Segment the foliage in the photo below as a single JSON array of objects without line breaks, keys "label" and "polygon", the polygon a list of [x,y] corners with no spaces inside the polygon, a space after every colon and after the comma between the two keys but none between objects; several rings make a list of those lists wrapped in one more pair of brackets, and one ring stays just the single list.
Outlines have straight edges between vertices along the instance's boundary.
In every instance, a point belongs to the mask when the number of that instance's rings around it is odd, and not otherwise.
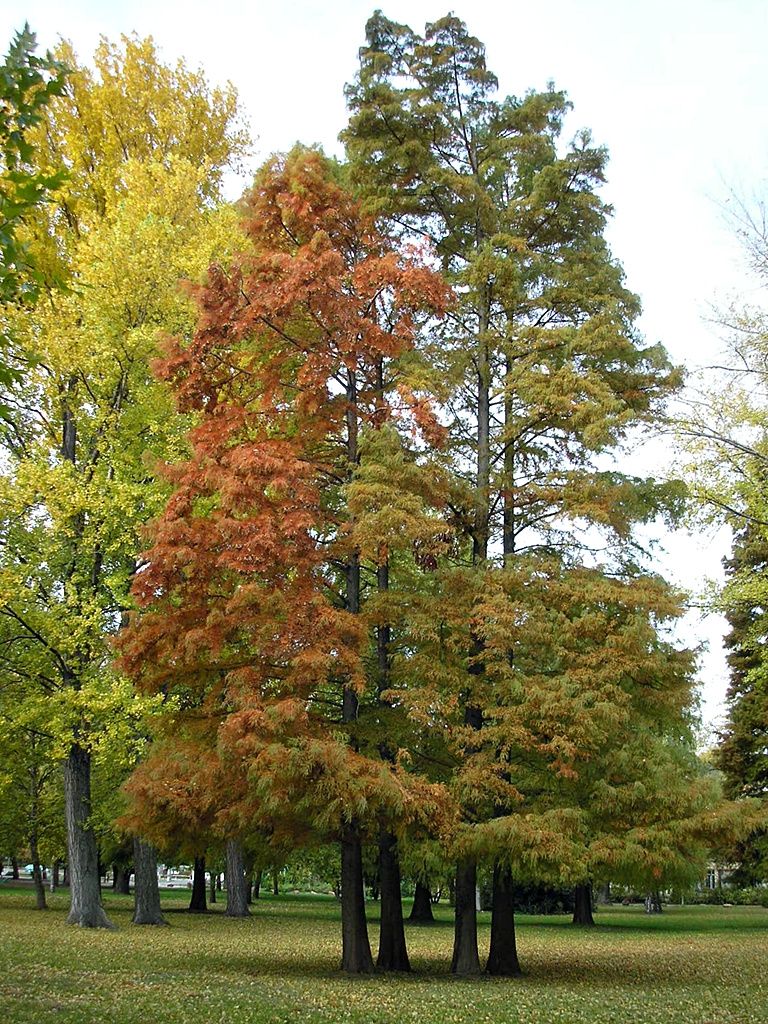
[{"label": "foliage", "polygon": [[661,347],[644,347],[631,325],[640,308],[603,236],[610,210],[596,192],[604,181],[607,153],[583,132],[563,152],[559,139],[569,104],[564,93],[555,90],[497,99],[497,79],[486,66],[484,47],[453,14],[427,26],[423,36],[376,13],[368,22],[359,75],[346,90],[352,118],[343,134],[353,176],[368,207],[404,237],[430,237],[457,295],[458,310],[447,319],[436,358],[445,369],[447,405],[452,414],[452,448],[475,493],[468,507],[462,507],[462,526],[471,533],[476,552],[486,553],[494,535],[502,538],[505,555],[524,545],[573,541],[573,528],[585,520],[626,541],[630,524],[655,514],[673,498],[652,481],[642,482],[597,467],[594,457],[613,448],[632,425],[659,420],[666,399],[682,380]]},{"label": "foliage", "polygon": [[[335,168],[317,152],[299,147],[265,165],[244,205],[248,244],[229,269],[217,268],[198,292],[199,326],[190,344],[171,343],[159,372],[175,386],[181,411],[196,411],[200,421],[190,434],[192,458],[166,470],[175,491],[153,529],[153,546],[133,588],[143,611],[121,637],[122,663],[143,688],[175,694],[228,784],[222,788],[214,771],[206,787],[222,830],[259,826],[269,834],[305,833],[308,826],[335,837],[352,818],[370,819],[374,808],[388,805],[398,817],[415,811],[407,772],[365,756],[362,740],[350,743],[342,728],[349,702],[361,700],[370,682],[366,659],[373,622],[361,613],[359,585],[353,603],[350,580],[360,567],[416,541],[426,543],[445,523],[427,514],[420,494],[397,489],[397,484],[417,476],[406,441],[412,428],[422,434],[433,425],[408,363],[420,325],[443,306],[446,292],[438,276],[413,254],[398,253],[335,180]],[[153,763],[158,797],[166,798],[157,752],[142,771],[143,791],[149,802]]]},{"label": "foliage", "polygon": [[[692,657],[662,640],[663,630],[682,610],[681,597],[636,567],[635,525],[658,516],[679,514],[680,489],[603,468],[629,431],[659,420],[683,378],[660,346],[645,346],[632,325],[640,308],[604,238],[610,209],[599,196],[608,156],[584,131],[565,148],[559,139],[570,104],[551,84],[545,92],[498,99],[496,78],[486,66],[484,47],[453,14],[427,26],[423,36],[376,13],[368,22],[359,75],[347,91],[352,119],[343,134],[354,180],[365,203],[399,238],[430,237],[456,295],[432,358],[445,370],[442,396],[449,414],[452,524],[459,538],[458,550],[439,561],[432,585],[410,599],[395,622],[406,639],[393,659],[392,690],[399,705],[424,728],[437,722],[446,738],[451,787],[464,819],[453,851],[506,864],[523,879],[579,881],[596,869],[602,852],[630,844],[627,826],[600,802],[600,785],[635,764],[634,739],[685,731],[684,714],[691,701]],[[657,826],[662,821],[661,772],[636,772],[632,811],[658,793]],[[659,860],[672,852],[657,832]],[[650,847],[653,833],[647,820],[642,834]],[[614,765],[623,750],[626,765]]]},{"label": "foliage", "polygon": [[[768,522],[766,471],[768,464],[768,394],[765,368],[768,351],[768,327],[764,302],[768,273],[768,240],[764,199],[753,209],[733,196],[734,229],[742,244],[757,288],[752,290],[754,299],[750,305],[734,300],[728,309],[716,313],[725,348],[718,365],[701,374],[698,391],[691,394],[688,415],[678,423],[687,453],[686,469],[694,505],[693,514],[708,521],[728,524],[732,531],[731,556],[725,560],[726,581],[713,603],[726,617],[731,628],[725,639],[730,676],[727,694],[727,718],[713,760],[723,774],[723,785],[728,796],[765,798],[768,791],[768,666],[765,661]],[[764,834],[731,850],[727,859],[742,862],[745,878],[757,880],[768,876]]]},{"label": "foliage", "polygon": [[[104,80],[97,84],[63,45],[61,52],[73,68],[67,93],[49,106],[45,128],[40,128],[38,147],[49,146],[52,163],[66,159],[73,167],[54,204],[37,212],[37,222],[30,227],[30,243],[39,252],[51,244],[71,288],[15,326],[42,357],[15,396],[3,433],[6,462],[1,484],[4,533],[1,594],[6,673],[37,679],[43,691],[58,690],[57,678],[70,686],[76,720],[96,711],[93,694],[77,696],[83,686],[98,685],[107,655],[105,637],[117,629],[139,546],[138,531],[162,493],[152,482],[148,451],[158,458],[178,451],[179,426],[173,422],[163,388],[153,380],[148,367],[158,329],[184,330],[190,322],[189,302],[179,294],[179,279],[202,272],[230,225],[216,227],[203,206],[203,194],[214,185],[204,170],[205,151],[165,140],[157,160],[142,161],[118,147],[119,131],[151,139],[151,120],[176,112],[181,93],[170,112],[165,97],[149,90],[138,110],[129,95],[162,71],[150,44],[126,40],[124,54],[104,43],[100,51]],[[212,100],[211,117],[225,140],[229,108],[220,114]],[[187,97],[190,110],[203,117],[200,91]],[[79,150],[85,137],[98,147],[98,161]],[[125,91],[124,109],[113,110],[117,80]],[[208,134],[203,131],[198,147],[208,147]],[[126,117],[130,105],[136,118]]]},{"label": "foliage", "polygon": [[732,796],[764,796],[768,791],[768,758],[765,751],[768,734],[768,679],[764,662],[765,613],[760,594],[768,566],[768,539],[762,526],[750,520],[734,535],[731,557],[726,560],[726,587],[724,598],[727,605],[726,616],[731,628],[725,639],[730,675],[728,693],[729,711],[727,727],[716,753],[716,762],[723,772],[726,788]]},{"label": "foliage", "polygon": [[0,388],[4,391],[8,385],[21,380],[21,374],[7,363],[7,351],[15,341],[5,317],[5,307],[18,304],[28,307],[35,303],[44,280],[33,253],[19,234],[27,217],[39,206],[48,201],[65,180],[66,172],[63,164],[44,172],[37,165],[37,147],[30,137],[31,130],[43,120],[44,107],[63,92],[68,67],[49,52],[43,57],[35,56],[36,36],[26,23],[24,29],[16,33],[0,70],[0,352],[4,360],[0,364]]},{"label": "foliage", "polygon": [[[28,135],[44,174],[66,163],[69,172],[52,202],[36,206],[25,219],[24,239],[46,284],[63,280],[66,291],[53,291],[32,310],[5,310],[22,350],[35,352],[35,362],[9,397],[0,429],[3,459],[0,493],[3,539],[0,551],[0,660],[3,676],[3,709],[20,729],[26,716],[43,723],[53,742],[52,757],[65,758],[76,746],[97,762],[111,748],[112,792],[142,743],[137,722],[148,708],[111,670],[111,638],[121,626],[145,520],[161,507],[165,492],[155,479],[153,460],[174,457],[182,448],[183,423],[173,417],[167,389],[149,371],[160,330],[183,332],[191,329],[191,302],[180,290],[181,278],[197,278],[234,236],[232,216],[213,207],[222,171],[242,149],[243,138],[231,129],[236,110],[234,93],[211,93],[201,75],[162,66],[150,41],[131,38],[118,47],[102,42],[96,56],[96,74],[83,67],[64,42],[56,54],[70,69],[65,91],[50,100]],[[195,129],[181,135],[176,129],[194,123]]]}]

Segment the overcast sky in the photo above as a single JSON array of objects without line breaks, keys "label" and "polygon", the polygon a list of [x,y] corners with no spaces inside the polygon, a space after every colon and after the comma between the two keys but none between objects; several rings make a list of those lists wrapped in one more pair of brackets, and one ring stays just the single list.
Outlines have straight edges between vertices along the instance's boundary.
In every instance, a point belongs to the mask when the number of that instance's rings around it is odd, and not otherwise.
[{"label": "overcast sky", "polygon": [[[768,168],[768,3],[764,0],[539,0],[535,3],[510,0],[458,0],[452,9],[486,45],[489,68],[498,76],[502,95],[544,88],[549,80],[567,92],[574,106],[564,132],[570,138],[584,126],[610,151],[609,182],[604,194],[616,209],[609,236],[615,254],[625,267],[629,286],[642,296],[644,311],[640,326],[649,343],[663,342],[675,360],[693,367],[714,358],[718,341],[704,322],[710,303],[754,288],[747,278],[721,212],[731,187],[745,197],[763,189]],[[53,46],[60,35],[72,41],[81,61],[88,61],[101,34],[115,42],[123,32],[152,35],[164,59],[203,67],[211,84],[234,83],[255,139],[254,164],[297,141],[321,143],[328,152],[340,152],[336,139],[346,120],[343,85],[354,77],[366,21],[376,5],[363,0],[254,0],[246,5],[236,0],[114,3],[109,0],[0,0],[0,44],[5,52],[12,35],[27,19],[43,48]],[[666,541],[668,566],[688,587],[698,587],[702,572],[716,572],[724,541],[677,538]],[[713,656],[704,662],[705,719],[716,718],[724,688],[718,624],[710,621],[692,627],[691,639],[712,637]],[[416,0],[380,3],[385,15],[419,30],[452,8]]]}]

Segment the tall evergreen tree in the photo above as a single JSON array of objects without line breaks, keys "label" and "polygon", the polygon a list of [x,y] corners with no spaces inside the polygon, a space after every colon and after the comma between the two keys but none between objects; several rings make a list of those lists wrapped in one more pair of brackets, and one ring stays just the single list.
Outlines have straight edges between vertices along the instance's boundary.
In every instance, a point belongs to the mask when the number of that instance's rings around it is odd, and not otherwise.
[{"label": "tall evergreen tree", "polygon": [[[603,238],[609,208],[598,197],[608,155],[583,131],[568,148],[558,141],[569,103],[556,89],[498,100],[496,78],[486,67],[484,48],[452,14],[428,26],[422,36],[378,13],[368,22],[359,75],[347,91],[351,117],[343,136],[357,186],[368,207],[404,238],[429,236],[456,291],[457,307],[444,332],[441,359],[445,366],[455,471],[468,485],[463,499],[456,490],[455,522],[471,543],[471,563],[479,577],[464,658],[464,678],[456,687],[467,727],[481,733],[489,705],[488,656],[482,600],[488,566],[512,569],[526,549],[565,549],[572,561],[586,548],[583,526],[603,528],[615,553],[630,543],[632,523],[654,516],[669,497],[653,483],[603,469],[600,459],[616,447],[629,428],[655,419],[681,380],[661,347],[644,347],[632,327],[640,305],[623,284],[623,274]],[[474,918],[475,865],[468,855],[459,864],[454,972],[471,974],[479,969]],[[514,957],[493,953],[491,963],[514,963]],[[510,935],[509,929],[496,928],[494,935]]]},{"label": "tall evergreen tree", "polygon": [[733,798],[745,796],[764,797],[768,791],[768,676],[765,663],[764,646],[767,626],[766,612],[756,598],[754,587],[762,585],[762,580],[768,570],[768,543],[764,529],[753,522],[747,522],[734,537],[731,556],[725,562],[727,576],[726,591],[726,615],[730,628],[725,640],[730,676],[727,698],[729,708],[726,726],[717,754],[717,764],[723,772],[726,794]]},{"label": "tall evergreen tree", "polygon": [[[734,536],[731,555],[725,562],[726,580],[723,604],[730,629],[724,639],[730,676],[727,692],[727,717],[715,755],[715,762],[723,774],[724,792],[732,799],[751,797],[765,799],[768,792],[768,673],[764,650],[767,622],[761,596],[768,567],[768,542],[763,524],[748,520]],[[739,864],[739,875],[747,882],[763,881],[768,875],[768,841],[765,830],[755,834],[731,852],[731,859]]]}]

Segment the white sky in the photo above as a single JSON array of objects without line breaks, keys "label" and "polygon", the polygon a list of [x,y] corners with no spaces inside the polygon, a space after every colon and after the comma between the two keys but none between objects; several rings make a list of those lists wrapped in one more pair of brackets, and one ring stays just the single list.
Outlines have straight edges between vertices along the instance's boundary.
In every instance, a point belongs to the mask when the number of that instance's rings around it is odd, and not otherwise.
[{"label": "white sky", "polygon": [[[649,342],[663,341],[675,360],[692,367],[710,360],[718,341],[701,322],[710,302],[750,287],[719,209],[730,186],[747,195],[763,188],[768,168],[768,0],[537,0],[536,4],[503,0],[456,1],[454,11],[486,45],[489,68],[499,76],[501,94],[544,88],[550,79],[567,91],[575,107],[564,130],[569,138],[584,126],[610,151],[609,183],[603,195],[616,207],[609,240],[624,266],[629,286],[642,296],[644,311],[640,326]],[[4,53],[14,31],[28,20],[44,50],[61,35],[71,40],[81,60],[88,61],[101,34],[116,42],[122,32],[153,36],[167,62],[182,57],[193,67],[202,66],[213,85],[231,81],[236,87],[256,141],[255,165],[274,151],[287,149],[296,140],[321,143],[327,151],[340,153],[336,139],[346,120],[343,85],[354,77],[366,22],[377,0],[251,0],[119,3],[103,0],[0,0],[0,47]],[[694,590],[703,574],[717,573],[724,539],[674,537],[666,541],[668,571]],[[691,625],[688,640],[712,638],[713,656],[705,660],[702,674],[705,721],[716,718],[725,686],[722,657],[718,657],[721,627],[711,620]],[[378,0],[386,16],[419,30],[451,9],[450,4]]]}]

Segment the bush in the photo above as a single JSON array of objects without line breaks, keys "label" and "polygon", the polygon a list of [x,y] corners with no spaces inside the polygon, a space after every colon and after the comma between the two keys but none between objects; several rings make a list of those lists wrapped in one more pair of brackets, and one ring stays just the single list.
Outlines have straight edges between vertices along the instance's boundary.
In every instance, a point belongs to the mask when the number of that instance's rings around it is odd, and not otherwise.
[{"label": "bush", "polygon": [[[691,905],[715,905],[732,904],[738,906],[760,906],[768,908],[768,887],[762,886],[753,886],[751,887],[720,887],[713,889],[705,888],[699,891],[695,890],[684,893],[684,902]],[[679,894],[675,894],[672,902],[680,902]]]}]

